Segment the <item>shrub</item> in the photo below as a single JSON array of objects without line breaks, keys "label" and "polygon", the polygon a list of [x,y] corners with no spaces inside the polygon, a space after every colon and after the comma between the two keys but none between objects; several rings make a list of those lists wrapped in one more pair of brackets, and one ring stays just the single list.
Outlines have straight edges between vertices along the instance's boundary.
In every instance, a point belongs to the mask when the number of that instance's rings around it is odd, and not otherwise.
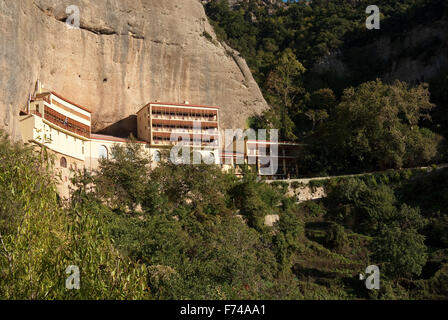
[{"label": "shrub", "polygon": [[374,263],[380,263],[384,266],[385,274],[393,278],[403,278],[421,274],[423,265],[427,262],[427,249],[424,243],[425,237],[419,234],[413,229],[402,229],[398,227],[393,227],[389,228],[384,228],[378,236],[372,242]]},{"label": "shrub", "polygon": [[[146,287],[146,267],[134,263],[118,254],[104,229],[101,221],[80,207],[65,211],[59,202],[55,189],[55,181],[49,166],[44,165],[52,161],[45,157],[45,148],[36,154],[31,147],[26,147],[10,142],[7,136],[0,131],[0,295],[0,299],[142,299],[149,296]],[[78,266],[81,273],[81,286],[79,290],[68,291],[65,287],[65,281],[68,276],[65,272],[66,268],[72,265]]]}]

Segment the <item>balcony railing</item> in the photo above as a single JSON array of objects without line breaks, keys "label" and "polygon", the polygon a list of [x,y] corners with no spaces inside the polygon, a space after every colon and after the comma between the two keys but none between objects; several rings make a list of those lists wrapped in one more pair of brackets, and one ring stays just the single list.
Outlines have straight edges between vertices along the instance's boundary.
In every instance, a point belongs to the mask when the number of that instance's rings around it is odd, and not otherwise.
[{"label": "balcony railing", "polygon": [[32,114],[36,115],[50,122],[63,129],[74,133],[84,137],[89,138],[90,134],[89,130],[79,127],[71,122],[71,120],[64,120],[46,111],[44,115],[38,111],[32,109],[31,114]]},{"label": "balcony railing", "polygon": [[218,135],[219,133],[218,129],[212,130],[208,129],[204,130],[183,129],[177,128],[156,127],[155,127],[153,127],[153,131],[156,132],[178,133],[200,134],[205,135]]},{"label": "balcony railing", "polygon": [[69,123],[66,123],[60,119],[51,115],[46,114],[44,118],[48,121],[66,130],[74,133],[87,138],[90,138],[90,134],[89,132]]},{"label": "balcony railing", "polygon": [[38,116],[42,118],[43,118],[43,116],[40,112],[33,110],[31,111],[30,112],[30,113]]},{"label": "balcony railing", "polygon": [[217,116],[208,117],[206,116],[184,116],[178,115],[158,114],[152,114],[152,117],[155,119],[177,120],[194,121],[201,121],[216,122],[217,120]]},{"label": "balcony railing", "polygon": [[[205,142],[203,141],[199,143],[195,144],[191,141],[185,144],[188,146],[200,146],[198,145],[205,147],[217,147],[219,146],[218,141],[210,142]],[[172,146],[176,144],[178,143],[176,141],[162,140],[158,140],[154,139],[153,142],[155,145]]]}]

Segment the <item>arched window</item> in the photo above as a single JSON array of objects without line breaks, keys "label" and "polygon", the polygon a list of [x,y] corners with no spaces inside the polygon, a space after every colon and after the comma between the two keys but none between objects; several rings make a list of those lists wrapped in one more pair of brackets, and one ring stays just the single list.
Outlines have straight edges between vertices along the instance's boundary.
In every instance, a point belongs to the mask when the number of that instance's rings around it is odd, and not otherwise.
[{"label": "arched window", "polygon": [[103,159],[108,159],[108,151],[107,147],[106,147],[102,145],[100,147],[99,145],[98,152],[98,158]]},{"label": "arched window", "polygon": [[215,162],[215,156],[214,152],[210,152],[208,155],[207,165],[208,164],[215,164],[216,160]]},{"label": "arched window", "polygon": [[155,162],[160,162],[161,160],[161,155],[160,151],[156,150],[153,154],[154,163]]},{"label": "arched window", "polygon": [[65,168],[67,168],[67,161],[65,157],[61,157],[60,162],[60,167]]}]

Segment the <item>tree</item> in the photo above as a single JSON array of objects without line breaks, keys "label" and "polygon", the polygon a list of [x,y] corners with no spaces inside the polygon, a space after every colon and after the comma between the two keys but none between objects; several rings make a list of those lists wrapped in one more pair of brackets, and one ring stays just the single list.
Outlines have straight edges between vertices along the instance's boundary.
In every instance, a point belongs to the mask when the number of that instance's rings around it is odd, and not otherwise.
[{"label": "tree", "polygon": [[189,204],[198,215],[209,214],[218,214],[223,215],[229,212],[227,208],[227,191],[232,185],[232,177],[225,175],[219,167],[215,165],[201,164],[177,164],[173,163],[165,156],[157,167],[150,173],[150,182],[156,184],[157,194],[166,198],[165,207],[165,211],[174,209],[185,204]]},{"label": "tree", "polygon": [[365,83],[356,88],[345,89],[343,96],[332,117],[317,135],[317,139],[321,141],[319,149],[324,157],[328,157],[336,170],[348,169],[369,170],[395,168],[426,163],[435,157],[439,140],[435,135],[418,127],[419,121],[428,118],[428,113],[433,106],[429,100],[429,93],[424,84],[411,89],[406,83],[397,81],[392,85],[386,85],[379,80]]},{"label": "tree", "polygon": [[312,109],[318,109],[325,110],[329,115],[333,112],[335,107],[337,103],[336,97],[335,96],[333,90],[332,90],[328,88],[323,88],[325,89],[320,89],[312,93],[310,97],[309,106]]},{"label": "tree", "polygon": [[404,229],[397,227],[388,227],[383,229],[379,235],[374,240],[372,244],[373,250],[373,257],[376,263],[383,263],[385,273],[392,278],[408,278],[414,275],[420,275],[423,267],[427,259],[427,249],[424,243],[425,237],[421,235],[414,229],[410,228]]},{"label": "tree", "polygon": [[[0,130],[0,299],[144,299],[150,297],[147,287],[145,266],[133,262],[116,251],[104,227],[103,221],[97,218],[94,212],[88,212],[82,203],[76,203],[73,208],[65,209],[58,199],[55,186],[56,180],[52,173],[52,168],[41,162],[40,152],[36,152],[34,148],[13,143]],[[79,266],[81,282],[80,290],[66,290],[65,282],[68,276],[64,271],[71,265]]]},{"label": "tree", "polygon": [[292,50],[288,48],[282,54],[279,58],[274,70],[270,73],[267,79],[267,86],[270,92],[273,96],[273,100],[276,107],[274,110],[275,117],[276,115],[280,131],[282,137],[289,140],[295,139],[294,132],[294,124],[291,120],[291,116],[293,116],[299,111],[293,107],[297,102],[298,95],[304,92],[301,81],[302,81],[302,77],[306,70],[300,62],[296,58]]},{"label": "tree", "polygon": [[268,87],[274,95],[275,94],[280,100],[282,105],[286,107],[289,110],[292,106],[298,93],[302,92],[301,85],[301,78],[306,70],[303,66],[297,59],[292,50],[288,48],[281,54],[275,67],[269,76],[267,81]]},{"label": "tree", "polygon": [[124,146],[117,144],[113,146],[110,159],[101,159],[95,176],[96,192],[99,198],[108,201],[109,204],[123,212],[129,209],[134,210],[137,205],[142,204],[143,200],[147,195],[147,182],[149,175],[149,159],[143,151],[143,146],[132,139]]},{"label": "tree", "polygon": [[293,206],[288,208],[280,215],[280,219],[275,226],[278,231],[273,238],[273,242],[276,247],[276,252],[280,273],[284,275],[291,271],[292,264],[291,257],[301,246],[304,234],[304,224],[302,219],[295,211]]},{"label": "tree", "polygon": [[236,207],[240,209],[240,214],[246,219],[249,226],[259,231],[265,230],[264,219],[268,211],[268,207],[262,198],[263,194],[262,190],[265,184],[256,180],[256,174],[252,173],[249,171],[245,171],[242,181],[239,183],[230,191],[234,200]]},{"label": "tree", "polygon": [[426,221],[421,214],[419,208],[414,208],[404,204],[398,206],[394,192],[395,191],[385,184],[368,185],[360,179],[354,178],[350,178],[339,181],[332,181],[328,187],[328,197],[327,202],[331,210],[327,213],[327,218],[332,221],[343,224],[357,232],[373,236],[377,234],[387,227],[412,228],[420,231],[426,224]]},{"label": "tree", "polygon": [[268,246],[257,231],[249,227],[239,218],[232,215],[221,216],[217,215],[210,215],[205,220],[194,214],[188,206],[177,209],[178,217],[174,220],[172,216],[160,214],[147,216],[142,220],[135,217],[111,215],[110,229],[117,246],[135,260],[143,261],[147,265],[149,274],[151,291],[156,299],[216,299],[257,298],[262,292],[266,283],[273,280],[273,275],[276,269],[274,257]]},{"label": "tree", "polygon": [[327,119],[328,119],[329,115],[328,115],[327,111],[323,110],[309,110],[304,114],[306,115],[308,119],[312,121],[312,129],[314,132],[316,125],[322,122]]}]

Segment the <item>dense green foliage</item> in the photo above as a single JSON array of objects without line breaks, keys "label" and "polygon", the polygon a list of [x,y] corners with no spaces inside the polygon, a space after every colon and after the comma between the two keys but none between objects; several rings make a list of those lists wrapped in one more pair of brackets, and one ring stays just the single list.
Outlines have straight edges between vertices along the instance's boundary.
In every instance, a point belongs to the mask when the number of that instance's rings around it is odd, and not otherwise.
[{"label": "dense green foliage", "polygon": [[429,93],[424,86],[409,88],[405,83],[397,82],[392,85],[386,85],[378,81],[365,83],[356,88],[350,88],[345,90],[340,103],[335,109],[329,121],[318,130],[313,138],[314,142],[320,142],[311,148],[318,159],[325,162],[322,169],[332,171],[382,170],[392,168],[411,167],[428,163],[436,158],[440,138],[428,129],[418,127],[419,122],[423,119],[429,117],[429,112],[433,106],[429,101]]},{"label": "dense green foliage", "polygon": [[[114,158],[101,161],[100,169],[94,176],[90,176],[91,187],[78,183],[77,199],[83,208],[95,208],[104,221],[117,249],[137,263],[145,263],[149,274],[148,285],[155,299],[236,299],[369,298],[389,298],[434,297],[440,295],[436,289],[420,287],[431,285],[443,268],[443,261],[432,271],[425,266],[434,264],[435,259],[440,259],[440,248],[444,248],[444,234],[431,236],[443,245],[437,247],[427,241],[429,224],[434,228],[434,224],[426,212],[422,213],[418,203],[405,202],[405,190],[412,188],[415,177],[425,179],[432,176],[423,171],[409,171],[356,178],[332,180],[316,184],[314,188],[325,186],[329,196],[323,203],[308,202],[298,205],[293,197],[287,196],[289,185],[283,182],[267,184],[257,179],[249,168],[243,168],[244,176],[240,179],[223,173],[216,166],[172,164],[166,153],[156,168],[143,167],[137,168],[141,158],[134,148],[139,148],[135,143],[124,147],[116,146],[113,151]],[[383,288],[375,295],[352,280],[370,264],[378,264],[382,271]],[[104,177],[128,177],[124,180],[116,179],[107,180],[112,191],[119,185],[123,192],[112,194],[114,202],[101,190]],[[127,180],[138,177],[143,192],[133,205],[129,205],[129,194],[136,190]],[[265,216],[279,214],[279,221],[272,227],[265,226]],[[420,289],[412,291],[403,288],[403,281],[415,282]],[[87,176],[81,173],[74,181],[82,181]],[[433,220],[444,225],[444,218]],[[432,174],[445,174],[443,170]],[[437,258],[431,252],[439,252]]]},{"label": "dense green foliage", "polygon": [[[206,11],[220,40],[225,41],[240,52],[248,63],[271,108],[261,116],[251,119],[250,126],[257,128],[275,128],[280,130],[280,139],[306,142],[309,147],[304,148],[301,167],[304,176],[312,174],[331,174],[420,165],[447,159],[447,150],[438,134],[447,136],[447,91],[446,72],[441,72],[440,77],[431,80],[429,88],[425,85],[413,87],[400,82],[381,83],[375,80],[387,74],[391,69],[394,56],[387,63],[379,58],[380,54],[367,45],[387,35],[399,40],[404,36],[402,26],[412,27],[422,23],[448,17],[448,5],[442,0],[421,0],[379,1],[375,3],[381,10],[381,33],[377,30],[365,30],[367,1],[326,0],[291,2],[276,9],[257,5],[255,1],[242,2],[237,10],[231,10],[226,0],[217,0],[206,4]],[[321,70],[336,54],[348,69],[343,71]],[[399,52],[404,56],[411,54],[420,55],[420,48],[413,48],[408,52]],[[428,50],[429,43],[424,48]]]},{"label": "dense green foliage", "polygon": [[[304,141],[309,144],[300,157],[303,174],[325,174],[394,168],[384,173],[301,183],[276,182],[269,184],[259,179],[249,168],[242,167],[242,178],[224,174],[218,166],[172,164],[164,154],[156,168],[151,167],[141,145],[132,140],[125,146],[114,146],[110,159],[103,159],[95,172],[79,171],[73,173],[71,199],[67,204],[58,197],[56,187],[59,178],[52,173],[52,157],[43,149],[15,144],[0,132],[0,299],[447,299],[448,263],[448,170],[400,170],[404,167],[416,166],[446,159],[442,138],[438,134],[447,136],[448,79],[445,72],[427,84],[412,86],[402,82],[386,83],[377,79],[383,67],[359,46],[375,37],[375,31],[366,34],[364,26],[366,1],[315,0],[310,3],[291,3],[273,13],[251,1],[243,2],[238,11],[230,10],[226,1],[212,1],[205,7],[220,40],[225,40],[246,58],[271,107],[266,113],[249,121],[253,127],[279,128],[282,139]],[[442,1],[416,0],[378,1],[387,29],[398,33],[400,23],[415,17],[420,8],[435,4],[435,8],[446,8]],[[312,69],[327,56],[339,49],[349,61],[353,76],[341,79],[330,73],[318,76]],[[381,269],[381,290],[368,291],[358,277],[372,263]],[[72,264],[80,267],[82,289],[70,291],[65,289],[66,268]],[[297,203],[297,196],[305,188],[325,188],[326,199]],[[270,227],[265,220],[268,215],[279,220]],[[430,10],[439,16],[447,13],[442,10]],[[204,32],[204,37],[216,44],[212,36]]]},{"label": "dense green foliage", "polygon": [[[255,73],[257,80],[265,80],[276,61],[277,56],[290,47],[296,55],[298,60],[302,61],[307,68],[311,67],[321,58],[331,52],[344,46],[348,41],[359,41],[366,37],[365,26],[366,15],[365,10],[371,3],[365,0],[356,1],[336,0],[331,1],[323,0],[314,0],[310,3],[303,1],[296,2],[292,1],[283,9],[278,9],[274,12],[263,6],[257,6],[256,1],[241,2],[239,10],[232,10],[226,0],[210,1],[206,6],[206,11],[214,26],[219,38],[226,41],[244,56]],[[401,0],[397,1],[379,0],[374,3],[381,8],[383,23],[397,25],[405,21],[407,25],[421,22],[421,19],[413,19],[423,6],[437,2],[432,0]]]},{"label": "dense green foliage", "polygon": [[[129,258],[121,256],[114,247],[101,220],[90,211],[76,205],[63,209],[55,191],[56,178],[51,175],[51,159],[44,150],[37,153],[30,148],[11,143],[7,137],[0,131],[0,299],[140,299],[148,296],[146,277],[147,273],[145,266],[131,262]],[[66,291],[65,282],[68,276],[65,272],[70,265],[78,266],[81,273],[81,290]]]},{"label": "dense green foliage", "polygon": [[[327,189],[328,198],[323,201],[297,204],[294,196],[286,196],[289,188],[304,188],[303,183],[290,186],[283,182],[267,184],[257,179],[249,168],[243,168],[244,177],[240,179],[223,173],[216,167],[208,165],[174,165],[164,156],[156,169],[143,164],[139,145],[134,143],[114,147],[113,158],[101,161],[98,171],[93,173],[78,171],[74,176],[71,203],[62,203],[55,191],[56,178],[50,174],[51,160],[45,153],[11,143],[4,136],[0,143],[1,177],[0,219],[0,297],[10,299],[132,299],[342,299],[371,298],[375,299],[446,298],[445,282],[447,269],[447,220],[444,189],[447,170],[387,173],[380,175],[322,181],[312,186]],[[378,264],[382,270],[381,291],[370,292],[356,278],[369,264]],[[65,290],[66,269],[71,264],[81,268],[81,290]],[[279,221],[271,227],[264,224],[266,215],[279,214]],[[418,191],[419,197],[409,196]]]}]

